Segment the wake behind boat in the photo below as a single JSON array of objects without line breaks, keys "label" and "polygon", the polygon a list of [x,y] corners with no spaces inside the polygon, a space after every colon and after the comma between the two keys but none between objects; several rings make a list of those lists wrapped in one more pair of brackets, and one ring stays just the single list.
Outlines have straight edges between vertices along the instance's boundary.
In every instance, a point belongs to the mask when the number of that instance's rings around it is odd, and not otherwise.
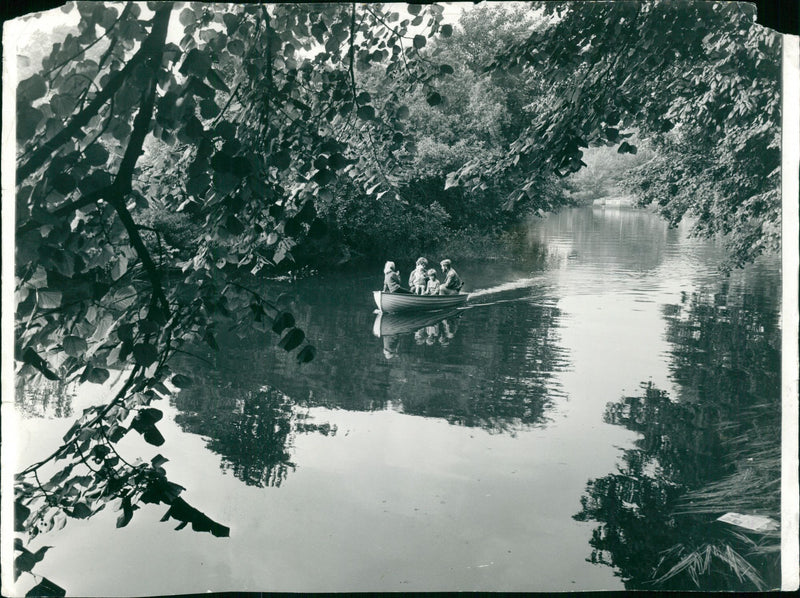
[{"label": "wake behind boat", "polygon": [[374,290],[373,294],[378,309],[382,312],[393,313],[421,311],[443,310],[461,306],[467,302],[468,293],[460,293],[456,295],[419,295],[407,293],[388,293]]}]

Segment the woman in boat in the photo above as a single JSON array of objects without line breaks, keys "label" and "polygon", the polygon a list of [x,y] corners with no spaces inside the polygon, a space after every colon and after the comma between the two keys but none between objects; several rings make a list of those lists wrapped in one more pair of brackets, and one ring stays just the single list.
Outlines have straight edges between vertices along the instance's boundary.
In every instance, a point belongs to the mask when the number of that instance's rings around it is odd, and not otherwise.
[{"label": "woman in boat", "polygon": [[447,259],[443,259],[440,264],[443,273],[445,277],[444,281],[440,284],[438,294],[441,295],[457,295],[464,284],[451,264],[451,260]]},{"label": "woman in boat", "polygon": [[393,261],[387,261],[384,268],[384,279],[383,292],[396,293],[394,292],[405,293],[409,293],[410,291],[402,287],[400,281],[400,274]]},{"label": "woman in boat", "polygon": [[426,269],[427,271],[428,262],[426,258],[420,257],[416,262],[416,268],[411,273],[409,279],[409,287],[412,293],[419,294],[424,294],[426,288],[427,278]]}]

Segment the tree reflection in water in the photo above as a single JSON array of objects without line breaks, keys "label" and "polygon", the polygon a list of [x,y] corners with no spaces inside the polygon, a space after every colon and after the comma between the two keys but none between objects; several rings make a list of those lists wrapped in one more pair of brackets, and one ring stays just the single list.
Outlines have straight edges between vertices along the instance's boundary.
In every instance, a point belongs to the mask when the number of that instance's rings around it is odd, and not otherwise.
[{"label": "tree reflection in water", "polygon": [[[279,486],[296,467],[291,452],[297,434],[312,433],[334,435],[337,429],[326,422],[313,422],[307,408],[322,407],[364,411],[392,408],[410,414],[442,418],[455,425],[478,426],[490,431],[508,433],[546,421],[546,412],[557,390],[552,383],[552,372],[565,365],[564,353],[557,347],[555,331],[560,313],[555,307],[503,304],[500,318],[481,316],[476,309],[464,314],[446,313],[405,318],[389,317],[376,329],[373,314],[359,310],[331,310],[330,318],[357,317],[362,325],[334,322],[314,330],[316,342],[322,349],[316,360],[304,366],[304,376],[269,357],[272,349],[259,333],[245,330],[239,335],[219,334],[220,352],[212,356],[216,367],[210,368],[199,360],[184,357],[181,366],[196,382],[175,396],[176,422],[185,430],[206,437],[208,448],[222,457],[221,467],[250,486]],[[471,343],[461,335],[465,322],[481,327],[481,334],[494,335],[505,342]],[[508,339],[507,332],[513,322],[528,320],[524,338]],[[346,339],[340,331],[367,331],[366,343]],[[426,342],[418,343],[419,329],[424,330]],[[390,361],[384,355],[387,346],[394,354]],[[427,343],[435,333],[435,343]]]},{"label": "tree reflection in water", "polygon": [[73,409],[72,405],[75,394],[74,387],[62,381],[52,381],[44,379],[37,385],[26,385],[18,390],[15,396],[15,409],[26,418],[41,418],[46,417],[65,418],[73,416]]},{"label": "tree reflection in water", "polygon": [[176,399],[176,405],[181,412],[175,420],[184,429],[208,438],[208,448],[223,457],[221,467],[248,485],[278,487],[285,479],[289,471],[295,469],[290,452],[295,434],[316,432],[326,436],[336,434],[336,427],[326,423],[316,424],[286,395],[273,388],[265,386],[255,390],[239,389],[218,386],[211,380],[204,380],[202,384],[182,392]]},{"label": "tree reflection in water", "polygon": [[680,305],[666,306],[667,338],[673,345],[671,369],[680,392],[675,400],[651,384],[643,384],[642,395],[627,397],[607,406],[604,421],[641,433],[633,449],[624,450],[618,472],[588,482],[576,520],[600,522],[592,535],[590,561],[616,566],[628,589],[676,589],[739,590],[775,588],[780,583],[779,534],[775,532],[758,534],[715,521],[728,511],[765,515],[780,521],[780,335],[777,312],[767,299],[756,303],[751,295],[733,293],[725,286],[717,295],[697,294],[683,297]]},{"label": "tree reflection in water", "polygon": [[[558,330],[561,314],[555,305],[533,305],[519,292],[521,300],[479,309],[470,309],[441,321],[425,322],[425,326],[390,328],[394,334],[374,338],[375,315],[365,309],[343,309],[344,300],[337,303],[334,289],[330,301],[318,303],[305,314],[302,308],[295,309],[300,325],[312,330],[320,355],[304,368],[301,376],[294,367],[271,358],[272,346],[255,332],[243,331],[242,336],[220,334],[218,339],[223,350],[215,357],[216,378],[202,386],[217,386],[229,394],[244,397],[262,387],[265,380],[290,397],[298,406],[365,411],[392,409],[405,413],[444,419],[454,425],[477,427],[496,433],[509,433],[546,423],[551,402],[561,394],[554,373],[566,367],[567,357],[559,345]],[[180,410],[212,414],[217,398],[206,397],[210,404],[189,406],[182,401],[192,393],[184,392],[177,403]],[[197,362],[193,377],[204,377],[206,368]],[[425,342],[419,343],[414,334],[421,328],[426,330]],[[428,344],[427,339],[438,330],[435,342]],[[222,426],[209,435],[216,437],[223,433]],[[386,350],[394,356],[387,360]]]}]

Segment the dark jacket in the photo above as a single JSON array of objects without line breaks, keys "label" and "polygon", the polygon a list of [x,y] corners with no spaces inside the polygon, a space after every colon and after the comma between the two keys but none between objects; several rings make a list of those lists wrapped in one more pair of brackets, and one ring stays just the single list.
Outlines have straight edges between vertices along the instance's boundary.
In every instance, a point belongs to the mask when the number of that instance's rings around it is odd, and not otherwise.
[{"label": "dark jacket", "polygon": [[442,282],[441,287],[452,291],[456,291],[460,290],[463,285],[463,283],[458,275],[455,270],[451,266],[448,270],[445,276],[445,280]]},{"label": "dark jacket", "polygon": [[388,292],[392,293],[397,291],[401,289],[400,277],[398,271],[392,271],[385,274],[383,292]]}]

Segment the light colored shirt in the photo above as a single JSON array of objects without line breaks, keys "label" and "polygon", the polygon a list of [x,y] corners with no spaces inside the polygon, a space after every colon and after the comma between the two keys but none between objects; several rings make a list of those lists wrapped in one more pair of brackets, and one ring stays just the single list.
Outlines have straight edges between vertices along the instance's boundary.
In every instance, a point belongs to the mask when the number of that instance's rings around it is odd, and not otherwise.
[{"label": "light colored shirt", "polygon": [[427,276],[424,267],[418,265],[411,273],[409,280],[409,287],[420,286],[424,286],[427,280]]}]

